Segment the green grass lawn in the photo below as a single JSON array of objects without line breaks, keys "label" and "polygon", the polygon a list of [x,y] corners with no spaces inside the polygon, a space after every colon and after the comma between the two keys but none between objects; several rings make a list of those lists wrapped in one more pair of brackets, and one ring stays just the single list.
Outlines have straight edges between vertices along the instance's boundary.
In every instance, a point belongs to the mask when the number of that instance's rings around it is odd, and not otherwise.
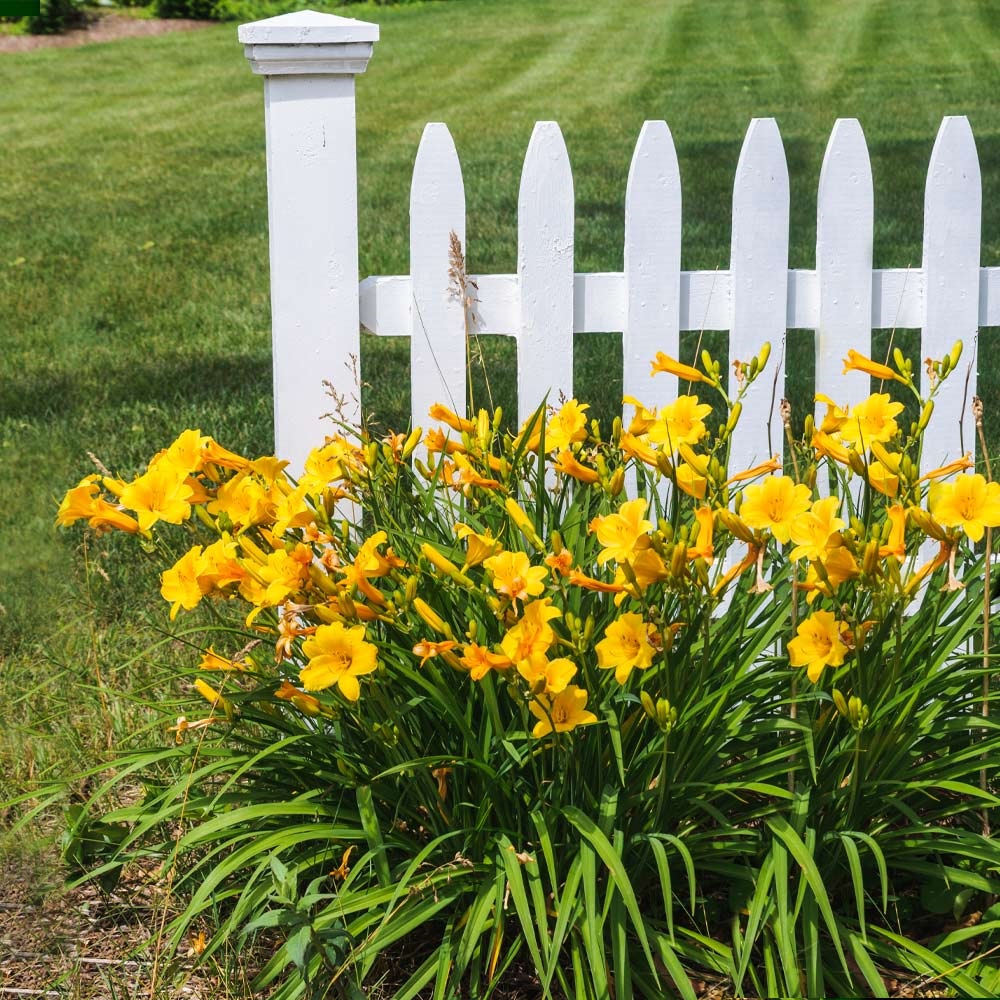
[{"label": "green grass lawn", "polygon": [[[0,382],[0,704],[0,800],[41,778],[74,770],[144,724],[141,698],[157,696],[160,671],[188,650],[160,632],[165,615],[151,566],[137,564],[115,540],[91,541],[85,575],[81,534],[53,531],[56,497],[93,468],[88,452],[127,475],[183,428],[195,426],[237,449],[263,453],[271,447],[269,322],[262,86],[247,65],[231,24],[148,39],[0,56],[0,313],[4,335]],[[470,270],[509,271],[515,263],[517,194],[521,160],[535,119],[557,119],[572,159],[577,200],[577,271],[621,269],[624,189],[633,144],[644,118],[667,118],[677,145],[683,183],[685,268],[727,267],[731,189],[742,139],[751,116],[776,116],[786,143],[792,192],[791,267],[813,266],[817,180],[828,133],[838,115],[860,118],[872,153],[876,199],[875,266],[920,266],[923,179],[941,116],[967,113],[975,130],[984,178],[983,264],[1000,264],[1000,26],[988,1],[790,2],[453,0],[393,8],[353,8],[350,13],[381,22],[383,35],[358,90],[361,274],[406,273],[408,189],[411,165],[425,121],[446,121],[456,139],[467,187]],[[407,344],[369,340],[363,359],[371,404],[388,424],[404,424],[409,403],[394,404],[387,389],[406,376]],[[600,414],[614,410],[601,336],[579,346],[578,395],[604,399]],[[141,701],[101,701],[99,681]],[[987,421],[1000,397],[986,372]],[[491,356],[495,369],[510,361],[509,349]]]}]

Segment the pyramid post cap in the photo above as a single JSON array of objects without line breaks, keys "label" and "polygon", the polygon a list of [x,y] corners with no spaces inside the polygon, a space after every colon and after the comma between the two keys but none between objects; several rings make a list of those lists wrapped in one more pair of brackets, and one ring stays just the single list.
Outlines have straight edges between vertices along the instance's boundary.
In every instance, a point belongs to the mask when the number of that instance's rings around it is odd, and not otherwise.
[{"label": "pyramid post cap", "polygon": [[246,45],[329,45],[363,43],[373,43],[379,39],[379,25],[373,23],[310,10],[302,10],[240,25],[238,29],[238,41]]}]

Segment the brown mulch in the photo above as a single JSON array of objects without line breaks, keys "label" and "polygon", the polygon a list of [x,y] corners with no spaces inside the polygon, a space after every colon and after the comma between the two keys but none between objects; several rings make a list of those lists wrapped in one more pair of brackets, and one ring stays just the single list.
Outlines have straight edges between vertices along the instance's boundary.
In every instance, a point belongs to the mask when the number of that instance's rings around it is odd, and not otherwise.
[{"label": "brown mulch", "polygon": [[0,35],[0,53],[23,52],[42,48],[69,47],[113,41],[122,38],[154,36],[173,31],[184,31],[208,27],[217,22],[186,19],[140,19],[114,14],[104,14],[86,28],[76,29],[57,35]]},{"label": "brown mulch", "polygon": [[[92,885],[66,890],[53,859],[20,860],[0,858],[0,998],[31,996],[95,1000],[118,996],[195,1000],[250,996],[245,979],[266,960],[269,954],[246,955],[240,965],[242,983],[227,982],[220,966],[194,968],[193,950],[183,946],[181,956],[154,964],[154,945],[165,902],[163,884],[154,866],[145,872],[133,872],[109,895]],[[509,1000],[539,1000],[541,993],[532,969],[518,967],[509,971],[497,996]],[[903,998],[941,997],[951,995],[934,984],[889,979],[889,996]],[[733,1000],[727,982],[698,980],[691,983],[700,1000]],[[408,973],[406,947],[394,959],[395,968],[386,970],[385,993],[376,990],[372,995],[390,997],[394,978]],[[232,977],[232,965],[225,972]]]},{"label": "brown mulch", "polygon": [[43,860],[0,859],[0,999],[17,996],[61,997],[88,1000],[113,996],[182,997],[186,1000],[210,1000],[223,994],[217,968],[193,969],[193,950],[182,946],[180,957],[154,963],[154,946],[163,913],[164,892],[154,870],[131,874],[113,893],[105,894],[92,885],[67,890],[57,870]]}]

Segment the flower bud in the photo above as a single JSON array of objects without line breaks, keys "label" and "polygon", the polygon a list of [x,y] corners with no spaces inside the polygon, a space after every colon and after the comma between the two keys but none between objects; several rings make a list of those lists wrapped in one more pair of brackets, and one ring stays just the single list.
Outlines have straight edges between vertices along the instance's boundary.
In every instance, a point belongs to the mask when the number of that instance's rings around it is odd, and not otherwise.
[{"label": "flower bud", "polygon": [[625,472],[624,468],[620,466],[612,473],[608,483],[608,491],[610,495],[616,497],[621,494],[624,487],[625,479]]},{"label": "flower bud", "polygon": [[893,359],[897,368],[901,374],[905,374],[906,370],[906,360],[900,348],[897,345],[893,350]]},{"label": "flower bud", "polygon": [[422,598],[415,598],[412,603],[412,607],[423,621],[432,629],[440,634],[448,635],[450,632],[450,628],[430,606]]},{"label": "flower bud", "polygon": [[670,477],[674,476],[674,467],[666,453],[662,451],[656,451],[656,465],[658,470],[663,476]]},{"label": "flower bud", "polygon": [[843,694],[837,689],[833,689],[832,694],[833,701],[839,714],[846,719],[850,719],[848,704]]},{"label": "flower bud", "polygon": [[408,436],[404,444],[402,451],[402,457],[404,460],[409,458],[419,442],[422,435],[422,428],[416,426]]},{"label": "flower bud", "polygon": [[872,539],[865,546],[862,564],[864,573],[869,576],[874,576],[878,574],[879,558],[879,545],[878,540]]},{"label": "flower bud", "polygon": [[757,368],[761,371],[763,371],[768,359],[771,355],[771,345],[769,341],[765,341],[763,346],[757,356]]},{"label": "flower bud", "polygon": [[867,473],[865,460],[859,453],[853,449],[848,449],[848,463],[851,469],[859,476],[865,477]]},{"label": "flower bud", "polygon": [[683,577],[687,559],[687,546],[681,542],[675,545],[671,558],[671,573],[674,578],[679,580]]},{"label": "flower bud", "polygon": [[640,693],[640,699],[644,712],[651,721],[656,721],[657,717],[656,706],[650,694],[643,689]]},{"label": "flower bud", "polygon": [[948,359],[951,369],[955,369],[957,366],[961,357],[963,349],[963,344],[962,340],[957,340],[953,346],[949,354]]},{"label": "flower bud", "polygon": [[934,404],[933,400],[927,400],[921,412],[917,427],[918,432],[921,432],[926,429],[934,409]]}]

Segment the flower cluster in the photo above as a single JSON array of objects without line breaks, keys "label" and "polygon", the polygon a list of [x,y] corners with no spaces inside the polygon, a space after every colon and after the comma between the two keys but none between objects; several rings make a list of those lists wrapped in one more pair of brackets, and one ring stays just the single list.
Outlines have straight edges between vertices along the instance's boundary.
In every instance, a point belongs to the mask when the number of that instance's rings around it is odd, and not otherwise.
[{"label": "flower cluster", "polygon": [[[829,669],[851,690],[851,668],[863,661],[867,633],[907,605],[935,570],[948,566],[947,588],[958,588],[954,562],[965,538],[974,543],[1000,521],[1000,486],[973,472],[970,457],[921,475],[920,450],[937,388],[958,363],[960,345],[944,360],[931,363],[931,396],[919,399],[905,358],[892,369],[851,351],[844,365],[913,392],[921,412],[907,432],[899,427],[905,404],[880,391],[850,407],[821,395],[826,411],[818,421],[807,417],[805,441],[790,443],[787,467],[779,456],[753,468],[730,470],[729,445],[745,393],[768,363],[768,346],[748,362],[736,362],[738,393],[731,401],[722,388],[718,363],[706,354],[699,369],[659,353],[651,368],[716,396],[725,416],[711,431],[712,404],[689,392],[657,410],[629,397],[635,415],[605,436],[576,399],[537,413],[515,436],[501,432],[502,414],[481,411],[473,420],[439,405],[430,411],[436,427],[378,438],[344,429],[312,452],[297,478],[273,456],[249,460],[188,429],[131,482],[92,474],[65,495],[57,522],[135,533],[157,545],[163,525],[186,525],[193,543],[161,576],[161,591],[173,617],[204,603],[237,602],[257,644],[247,663],[209,652],[200,666],[225,673],[227,686],[272,707],[320,720],[353,710],[369,689],[388,698],[394,671],[434,671],[441,684],[500,685],[533,738],[555,737],[598,722],[601,708],[632,688],[650,702],[645,714],[659,725],[679,642],[691,655],[704,625],[736,589],[763,599],[775,585],[791,588],[793,615],[786,638],[787,662],[818,685]],[[215,710],[233,702],[201,681],[197,688]],[[630,499],[623,490],[630,467],[640,494]],[[927,537],[938,546],[930,560],[917,556]],[[809,615],[798,615],[797,595],[803,594]]]}]

